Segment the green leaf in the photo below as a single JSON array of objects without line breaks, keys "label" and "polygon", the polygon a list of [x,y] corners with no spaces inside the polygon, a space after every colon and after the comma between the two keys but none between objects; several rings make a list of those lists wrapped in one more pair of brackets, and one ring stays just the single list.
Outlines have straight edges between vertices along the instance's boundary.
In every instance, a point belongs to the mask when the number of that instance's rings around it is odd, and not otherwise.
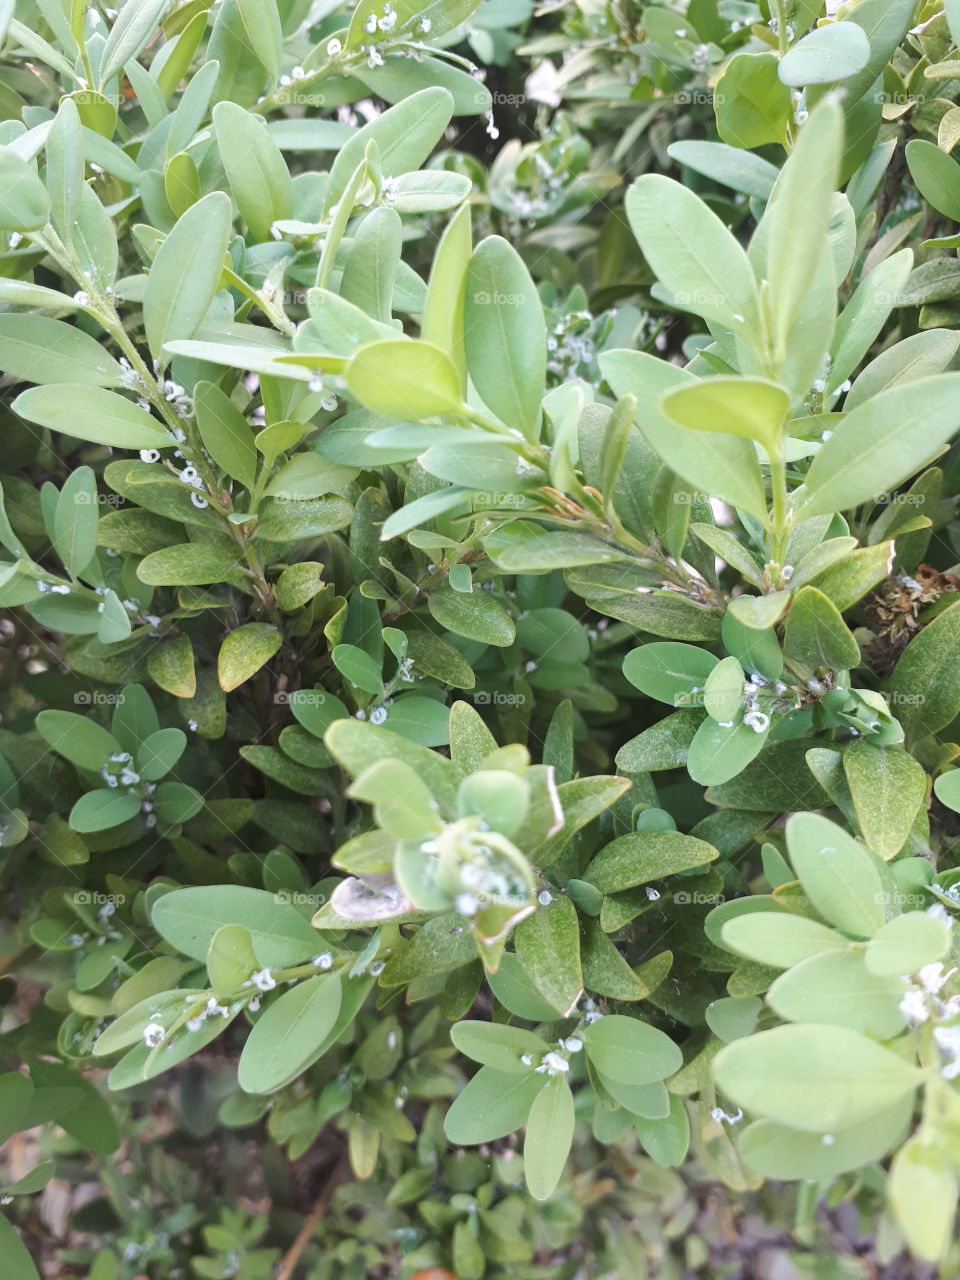
[{"label": "green leaf", "polygon": [[811,263],[818,263],[826,246],[833,194],[838,180],[843,131],[843,114],[838,104],[826,99],[818,105],[802,128],[795,146],[782,170],[761,225],[768,227],[766,272],[769,283],[769,304],[773,315],[776,355],[780,361],[786,358],[788,340],[811,288]]},{"label": "green leaf", "polygon": [[22,392],[13,402],[14,410],[28,421],[80,439],[117,448],[138,450],[171,447],[176,441],[150,414],[114,392],[82,384],[57,384],[38,386]]},{"label": "green leaf", "polygon": [[800,87],[812,84],[831,84],[848,78],[863,68],[870,58],[870,43],[865,32],[852,22],[839,21],[829,23],[810,32],[789,49],[780,62],[779,77],[783,84],[793,87]]},{"label": "green leaf", "polygon": [[8,1280],[40,1280],[40,1274],[30,1254],[13,1226],[5,1216],[0,1215],[0,1252],[3,1256]]},{"label": "green leaf", "polygon": [[253,433],[245,417],[220,387],[213,383],[202,381],[197,383],[193,393],[197,424],[204,447],[219,467],[229,476],[237,480],[247,488],[252,489],[255,481],[257,464],[257,453],[253,439]]},{"label": "green leaf", "polygon": [[939,614],[913,638],[899,659],[889,682],[891,701],[896,708],[897,717],[908,732],[936,733],[950,723],[960,712],[960,682],[956,677],[960,656],[960,604],[953,604]]},{"label": "green leaf", "polygon": [[502,1006],[516,1016],[530,1021],[541,1022],[555,1020],[556,1010],[539,995],[516,955],[508,952],[503,955],[496,973],[488,973],[486,977],[492,991]]},{"label": "green leaf", "polygon": [[123,371],[120,366],[95,339],[78,328],[48,317],[26,314],[2,314],[0,318],[0,362],[5,372],[21,380],[42,384],[61,382],[115,387],[123,382]]},{"label": "green leaf", "polygon": [[530,786],[525,780],[504,769],[492,769],[488,768],[468,776],[461,785],[458,797],[458,803],[463,816],[479,816],[490,828],[509,836],[519,827],[528,813],[530,802]]},{"label": "green leaf", "polygon": [[[157,1052],[143,1043],[136,1044],[115,1066],[108,1077],[108,1085],[113,1091],[137,1086],[163,1073],[199,1051],[224,1032],[236,1015],[229,1013],[226,1017],[220,1016],[205,1018],[196,1030],[182,1029]],[[192,1006],[195,1012],[200,1012],[205,1001],[196,1002],[196,994],[206,997],[207,993],[182,992],[177,993],[180,1007],[173,1010],[173,1016],[183,1012],[183,1006],[192,1007],[184,997],[194,995]],[[165,1022],[162,1016],[157,1021]]]},{"label": "green leaf", "polygon": [[275,0],[237,0],[237,10],[247,42],[268,73],[272,83],[279,77],[283,38],[279,8]]},{"label": "green leaf", "polygon": [[459,509],[465,512],[469,509],[470,490],[464,488],[451,486],[426,494],[395,511],[383,522],[380,540],[387,541],[411,530],[429,523],[441,515]]},{"label": "green leaf", "polygon": [[431,747],[446,746],[449,741],[449,711],[443,703],[431,698],[408,694],[396,699],[389,708],[384,723],[389,730],[424,746]]},{"label": "green leaf", "polygon": [[[394,39],[398,33],[420,40],[426,32],[434,40],[465,23],[477,6],[477,0],[400,0],[394,8],[397,16],[397,24],[382,35],[379,31],[372,33],[373,40]],[[380,17],[382,11],[377,0],[361,0],[355,7],[345,47],[350,48],[367,43],[372,38],[367,26],[370,16]]]},{"label": "green leaf", "polygon": [[649,1156],[659,1165],[665,1168],[679,1166],[685,1160],[690,1140],[690,1123],[682,1098],[670,1096],[670,1114],[662,1119],[650,1120],[639,1118],[634,1122],[636,1133]]},{"label": "green leaf", "polygon": [[454,1024],[451,1030],[451,1039],[455,1047],[472,1060],[511,1074],[527,1074],[531,1068],[531,1062],[524,1063],[521,1059],[525,1055],[533,1059],[533,1066],[539,1065],[540,1060],[549,1047],[540,1037],[532,1032],[516,1027],[478,1021],[463,1020]]},{"label": "green leaf", "polygon": [[687,753],[687,768],[693,780],[705,786],[717,786],[736,776],[760,753],[767,733],[758,731],[743,723],[721,724],[708,716],[696,731]]},{"label": "green leaf", "polygon": [[[22,158],[10,146],[0,146],[0,180],[4,193],[4,200],[0,208],[0,231],[21,233],[45,227],[50,217],[50,199],[46,188],[32,165]],[[54,291],[38,286],[29,286],[50,295],[47,305],[53,305]],[[27,282],[15,281],[4,283],[4,288],[9,288],[11,284],[21,291]],[[28,296],[23,296],[24,305],[34,305]],[[15,301],[4,297],[4,301]]]},{"label": "green leaf", "polygon": [[531,1071],[524,1075],[503,1072],[484,1065],[459,1094],[447,1111],[444,1120],[444,1131],[448,1140],[456,1145],[476,1145],[497,1140],[514,1132],[525,1124],[533,1101],[546,1083],[548,1077]]},{"label": "green leaf", "polygon": [[730,603],[728,612],[744,629],[768,632],[779,621],[790,600],[790,592],[786,589],[761,596],[743,595],[735,596]]},{"label": "green leaf", "polygon": [[364,650],[354,645],[342,644],[335,646],[331,654],[334,664],[350,685],[376,696],[381,696],[383,692],[383,683],[379,664]]},{"label": "green leaf", "polygon": [[164,348],[167,343],[192,338],[206,315],[219,288],[232,226],[230,200],[223,192],[212,192],[190,207],[180,218],[161,245],[151,266],[143,302],[144,322],[148,345],[155,359],[164,364],[167,358]]},{"label": "green leaf", "polygon": [[55,548],[70,576],[75,578],[89,567],[97,548],[98,499],[95,476],[92,469],[84,466],[76,469],[68,476],[56,504],[53,523]]},{"label": "green leaf", "polygon": [[813,672],[847,670],[860,664],[860,651],[857,643],[836,607],[829,598],[816,588],[808,585],[801,588],[793,600],[787,617],[784,635],[784,651],[788,658]]},{"label": "green leaf", "polygon": [[425,784],[411,767],[401,760],[385,759],[374,764],[360,774],[349,789],[348,794],[357,799],[374,804],[377,823],[397,840],[422,840],[442,829],[433,798]]},{"label": "green leaf", "polygon": [[301,499],[280,497],[269,499],[262,504],[256,535],[259,539],[269,542],[297,542],[307,539],[315,539],[348,526],[354,514],[352,506],[342,498],[329,496],[315,499]]},{"label": "green leaf", "polygon": [[895,1154],[889,1175],[888,1196],[910,1249],[921,1258],[934,1263],[945,1258],[952,1244],[959,1186],[954,1163],[934,1143],[925,1143],[918,1133]]},{"label": "green leaf", "polygon": [[627,742],[619,749],[616,759],[617,767],[625,773],[642,773],[676,768],[685,763],[690,745],[699,727],[705,720],[705,714],[701,709],[683,708],[671,714]]},{"label": "green leaf", "polygon": [[[583,924],[582,957],[585,985],[591,992],[618,1000],[633,1001],[647,998],[663,980],[672,962],[671,952],[666,952],[636,969],[632,968],[603,929],[599,920],[585,920]],[[567,891],[582,910],[585,893],[594,887],[583,881],[568,881]],[[598,913],[602,911],[603,898],[596,890],[598,900],[590,906]]]},{"label": "green leaf", "polygon": [[442,974],[449,974],[477,960],[477,947],[471,933],[462,927],[462,918],[456,912],[447,912],[430,920],[416,932],[410,942],[390,959],[381,976],[381,985],[388,988],[403,986],[419,978]]},{"label": "green leaf", "polygon": [[206,959],[208,973],[214,992],[219,996],[226,997],[237,991],[259,967],[253,948],[250,933],[244,926],[236,924],[223,925],[214,935]]},{"label": "green leaf", "polygon": [[742,666],[735,657],[730,656],[721,660],[713,669],[708,677],[704,688],[703,705],[709,717],[721,724],[728,724],[734,720],[743,707],[745,678]]},{"label": "green leaf", "polygon": [[747,150],[769,143],[784,145],[792,120],[792,101],[789,89],[779,80],[779,60],[770,52],[736,53],[728,62],[717,82],[714,100],[718,134],[724,142],[734,148]]},{"label": "green leaf", "polygon": [[221,646],[218,657],[218,678],[220,686],[224,691],[230,692],[255,674],[279,651],[283,643],[283,637],[276,627],[266,623],[249,623],[227,634]]},{"label": "green leaf", "polygon": [[167,5],[166,0],[142,0],[135,4],[125,4],[120,10],[101,49],[100,83],[105,84],[129,62],[137,57],[150,39]]},{"label": "green leaf", "polygon": [[404,760],[419,773],[437,801],[445,818],[456,816],[457,793],[462,777],[460,770],[448,759],[438,753],[419,746],[383,728],[351,718],[332,722],[324,737],[325,744],[338,761],[355,776],[385,757],[391,757]]},{"label": "green leaf", "polygon": [[24,1127],[33,1093],[33,1085],[30,1079],[19,1072],[11,1071],[0,1074],[0,1141],[5,1142],[22,1127]]},{"label": "green leaf", "polygon": [[880,747],[862,739],[849,745],[843,754],[843,766],[860,830],[867,845],[880,858],[889,861],[903,848],[926,795],[927,781],[924,769],[908,753],[893,747]]},{"label": "green leaf", "polygon": [[912,911],[888,921],[868,944],[864,957],[867,970],[876,975],[894,977],[915,973],[925,966],[943,959],[949,953],[951,942],[951,930],[947,922],[921,911]]},{"label": "green leaf", "polygon": [[36,728],[51,748],[82,769],[97,771],[106,764],[110,755],[121,750],[120,744],[114,736],[87,716],[55,709],[47,709],[39,713],[36,722]]},{"label": "green leaf", "polygon": [[[837,390],[854,371],[868,353],[903,292],[913,261],[913,252],[906,248],[881,263],[866,275],[839,316],[831,346],[832,362],[828,384],[828,391]],[[856,406],[848,398],[843,405],[849,411]]]},{"label": "green leaf", "polygon": [[904,1029],[905,1020],[899,1006],[903,993],[903,985],[899,978],[874,975],[865,965],[863,953],[847,950],[825,952],[802,961],[776,980],[768,991],[767,1002],[779,1016],[789,1021],[843,1026],[881,1040],[893,1039]]},{"label": "green leaf", "polygon": [[196,694],[197,682],[193,647],[189,635],[182,633],[152,649],[147,659],[147,669],[151,679],[162,689],[180,698],[191,698]]},{"label": "green leaf", "polygon": [[582,1034],[586,1051],[591,1062],[602,1075],[614,1081],[629,1085],[646,1085],[673,1075],[682,1065],[682,1054],[672,1040],[661,1031],[636,1018],[615,1014],[606,1015],[587,1026]]},{"label": "green leaf", "polygon": [[[341,281],[341,295],[377,322],[387,323],[391,320],[393,298],[402,249],[402,223],[398,210],[398,201],[394,200],[392,206],[375,208],[364,217],[351,241]],[[396,179],[396,190],[400,187],[402,179]]]},{"label": "green leaf", "polygon": [[738,954],[765,966],[787,969],[809,958],[828,951],[845,950],[849,945],[842,935],[814,920],[780,910],[758,910],[734,917],[721,925],[720,934],[722,944]]},{"label": "green leaf", "polygon": [[673,642],[652,642],[632,650],[623,660],[623,673],[630,682],[644,694],[673,706],[701,706],[703,686],[718,660],[714,655],[695,646]]},{"label": "green leaf", "polygon": [[446,353],[459,373],[461,394],[466,390],[467,367],[464,340],[464,321],[467,275],[472,249],[471,214],[469,206],[465,206],[452,217],[437,246],[430,275],[421,329],[423,339]]},{"label": "green leaf", "polygon": [[941,373],[947,368],[960,346],[960,334],[942,329],[932,329],[908,337],[896,343],[871,361],[856,378],[844,401],[845,411],[850,411],[887,388]]},{"label": "green leaf", "polygon": [[743,194],[765,201],[769,198],[779,171],[768,161],[748,151],[722,143],[690,139],[672,142],[667,149],[671,158],[692,169]]},{"label": "green leaf", "polygon": [[221,101],[213,108],[213,120],[217,143],[231,192],[242,216],[257,241],[269,241],[273,223],[291,217],[293,205],[293,187],[290,175],[279,148],[268,132],[265,121],[233,102]]},{"label": "green leaf", "polygon": [[722,1048],[713,1063],[717,1084],[737,1105],[796,1129],[822,1134],[845,1130],[863,1123],[911,1093],[920,1081],[919,1070],[891,1051],[855,1031],[840,1026],[788,1025],[732,1042]]},{"label": "green leaf", "polygon": [[246,1092],[256,1094],[273,1092],[292,1080],[315,1059],[316,1050],[324,1044],[339,1015],[342,996],[341,977],[335,973],[308,978],[272,1001],[256,1021],[244,1045],[238,1065],[238,1083]]},{"label": "green leaf", "polygon": [[187,736],[182,730],[175,728],[158,729],[146,737],[137,750],[136,757],[137,769],[143,779],[150,782],[157,781],[171,771],[182,755],[187,745]]},{"label": "green leaf", "polygon": [[667,831],[641,831],[620,836],[600,851],[589,864],[582,877],[604,893],[618,892],[706,864],[718,858],[717,850],[706,842],[680,833]]},{"label": "green leaf", "polygon": [[818,450],[807,475],[798,510],[802,518],[850,509],[866,502],[877,502],[880,497],[895,490],[909,476],[922,469],[925,461],[938,452],[960,426],[960,373],[947,373],[887,389],[845,415],[831,436]]},{"label": "green leaf", "polygon": [[714,1001],[705,1009],[705,1016],[707,1024],[714,1033],[726,1043],[753,1033],[764,1003],[757,997],[725,997]]},{"label": "green leaf", "polygon": [[921,195],[938,211],[954,221],[960,221],[960,165],[933,143],[920,139],[914,139],[906,145],[905,153],[910,173]]},{"label": "green leaf", "polygon": [[430,615],[446,630],[483,644],[505,647],[513,644],[516,634],[515,623],[506,607],[490,593],[484,592],[460,593],[448,588],[429,594],[427,601]]},{"label": "green leaf", "polygon": [[249,931],[258,961],[263,967],[297,965],[313,956],[320,947],[320,937],[297,908],[268,892],[236,885],[216,885],[181,889],[165,894],[153,904],[152,923],[164,939],[183,954],[205,963],[214,936],[221,925],[241,924]]},{"label": "green leaf", "polygon": [[44,1188],[55,1173],[55,1162],[51,1160],[44,1160],[33,1167],[28,1173],[3,1187],[3,1193],[9,1195],[15,1195],[34,1194]]},{"label": "green leaf", "polygon": [[831,1136],[833,1141],[825,1144],[822,1135],[792,1129],[771,1120],[760,1120],[748,1125],[740,1137],[739,1150],[745,1164],[763,1176],[778,1180],[805,1179],[820,1181],[831,1180],[841,1173],[862,1168],[875,1162],[903,1140],[912,1120],[912,1098],[905,1098],[867,1120]]},{"label": "green leaf", "polygon": [[142,799],[138,793],[105,789],[98,789],[87,792],[78,799],[71,809],[69,821],[72,830],[81,833],[99,832],[118,826],[137,816],[141,809]]},{"label": "green leaf", "polygon": [[188,821],[199,813],[203,806],[203,796],[191,787],[177,781],[165,781],[159,785],[153,798],[157,815],[161,821],[169,826],[175,826]]},{"label": "green leaf", "polygon": [[711,378],[670,391],[661,398],[661,406],[666,416],[688,429],[742,436],[759,442],[771,457],[779,456],[782,447],[783,429],[790,412],[790,396],[780,385],[765,379],[721,376]]},{"label": "green leaf", "polygon": [[463,411],[459,377],[454,366],[444,351],[425,342],[397,339],[374,342],[362,347],[345,368],[344,376],[349,390],[367,409],[388,418],[422,420],[445,414],[459,416]]},{"label": "green leaf", "polygon": [[561,1014],[568,1015],[575,1006],[583,992],[583,978],[580,955],[580,940],[577,912],[570,899],[554,894],[547,906],[541,905],[517,927],[515,938],[516,954],[541,996]]},{"label": "green leaf", "polygon": [[638,405],[636,420],[641,431],[655,451],[672,470],[695,489],[719,498],[761,519],[766,519],[767,511],[763,481],[753,444],[744,438],[705,431],[677,431],[676,426],[659,411],[660,397],[669,391],[700,384],[690,373],[647,353],[622,350],[609,350],[599,354],[598,363],[604,376],[616,396],[634,395]]},{"label": "green leaf", "polygon": [[490,236],[479,244],[470,261],[465,283],[464,336],[467,363],[471,378],[484,403],[506,424],[532,439],[536,438],[541,402],[545,386],[546,354],[546,326],[541,303],[531,276],[516,250],[500,236]]},{"label": "green leaf", "polygon": [[221,547],[202,543],[180,543],[151,553],[143,558],[137,568],[137,577],[143,582],[152,586],[178,586],[207,585],[234,580],[244,572],[242,566],[226,555]]},{"label": "green leaf", "polygon": [[830,923],[847,933],[859,938],[870,938],[884,925],[886,896],[878,867],[871,855],[839,826],[819,814],[793,814],[786,826],[788,852],[803,889],[815,909]]},{"label": "green leaf", "polygon": [[497,566],[508,572],[532,572],[577,566],[600,564],[627,559],[626,553],[610,546],[588,535],[566,530],[548,530],[529,521],[513,520],[484,538],[484,548]]},{"label": "green leaf", "polygon": [[534,1098],[528,1117],[523,1151],[525,1183],[534,1200],[546,1200],[553,1194],[562,1175],[574,1136],[575,1116],[573,1095],[564,1076],[556,1075],[549,1078],[546,1084]]},{"label": "green leaf", "polygon": [[[676,181],[658,174],[646,174],[636,180],[626,194],[625,207],[630,225],[648,262],[679,307],[742,334],[754,333],[758,323],[759,305],[757,283],[747,256],[737,240],[705,203]],[[615,389],[620,396],[630,389]]]},{"label": "green leaf", "polygon": [[960,769],[952,769],[938,777],[934,784],[934,792],[939,800],[950,809],[960,813]]},{"label": "green leaf", "polygon": [[430,86],[407,97],[355,132],[341,148],[331,169],[325,197],[325,213],[329,214],[333,206],[339,202],[354,172],[364,159],[369,142],[376,142],[381,173],[385,176],[393,176],[419,169],[441,138],[452,117],[454,101],[449,91],[439,86]]},{"label": "green leaf", "polygon": [[65,97],[60,100],[58,109],[46,137],[46,168],[45,179],[50,198],[50,219],[64,241],[69,245],[74,245],[77,229],[77,220],[84,189],[85,163],[83,133],[77,106],[71,98]]}]

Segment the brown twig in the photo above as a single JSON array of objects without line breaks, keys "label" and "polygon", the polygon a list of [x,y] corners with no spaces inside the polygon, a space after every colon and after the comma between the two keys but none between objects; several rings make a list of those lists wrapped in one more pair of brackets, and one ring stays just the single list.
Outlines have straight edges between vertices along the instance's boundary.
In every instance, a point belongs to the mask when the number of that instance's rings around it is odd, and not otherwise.
[{"label": "brown twig", "polygon": [[334,1193],[347,1171],[348,1161],[344,1155],[336,1165],[292,1244],[279,1263],[273,1280],[292,1280],[295,1269],[316,1228],[325,1215]]}]

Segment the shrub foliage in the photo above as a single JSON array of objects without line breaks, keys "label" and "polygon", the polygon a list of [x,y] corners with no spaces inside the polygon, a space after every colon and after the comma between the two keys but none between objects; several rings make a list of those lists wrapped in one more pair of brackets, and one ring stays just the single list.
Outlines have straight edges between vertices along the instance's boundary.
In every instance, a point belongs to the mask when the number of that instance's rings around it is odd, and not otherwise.
[{"label": "shrub foliage", "polygon": [[[0,359],[4,388],[0,773],[6,952],[0,1117],[39,1162],[6,1188],[5,1275],[27,1280],[49,1263],[99,1279],[242,1276],[359,1277],[451,1268],[460,1278],[646,1274],[654,1254],[629,1224],[645,1194],[651,1240],[685,1201],[685,1179],[723,1182],[744,1204],[768,1182],[796,1184],[797,1221],[851,1198],[879,1224],[878,1250],[950,1265],[960,1163],[957,817],[960,797],[960,609],[958,293],[960,6],[955,0],[703,0],[665,4],[368,0],[127,0],[117,11],[60,0],[0,4]],[[40,1240],[32,1199],[52,1174],[93,1186],[73,1210],[68,1247]],[[238,1178],[252,1148],[271,1216],[238,1205]],[[324,1190],[299,1236],[303,1169],[320,1170]]]}]

